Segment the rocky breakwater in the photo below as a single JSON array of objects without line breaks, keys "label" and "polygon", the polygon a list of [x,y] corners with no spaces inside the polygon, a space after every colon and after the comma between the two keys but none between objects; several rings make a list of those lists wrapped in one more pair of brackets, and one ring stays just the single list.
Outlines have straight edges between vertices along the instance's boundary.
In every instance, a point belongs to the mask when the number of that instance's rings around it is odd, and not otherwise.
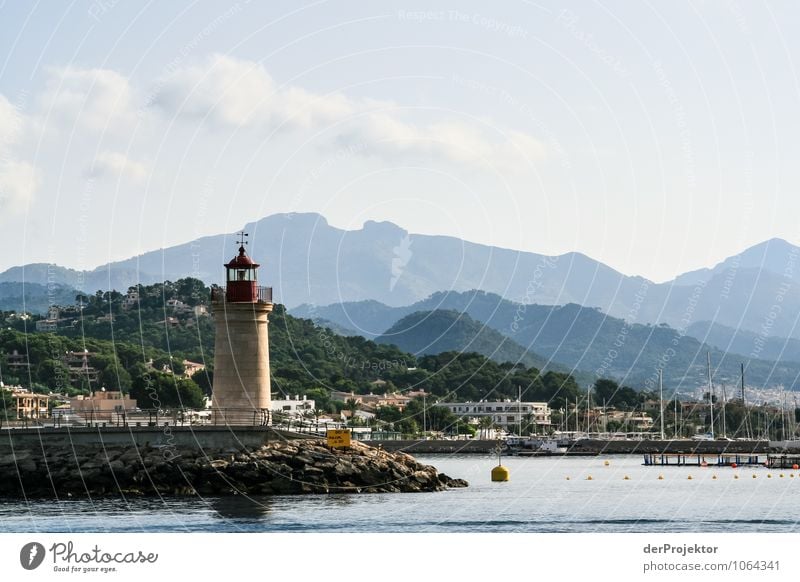
[{"label": "rocky breakwater", "polygon": [[441,491],[447,488],[468,486],[465,481],[451,478],[403,453],[385,451],[358,443],[347,449],[328,449],[320,440],[296,440],[269,444],[253,450],[213,450],[184,447],[148,447],[88,445],[72,446],[66,443],[59,447],[0,448],[0,497],[49,497],[68,498],[123,495],[205,495],[254,494],[365,493]]}]

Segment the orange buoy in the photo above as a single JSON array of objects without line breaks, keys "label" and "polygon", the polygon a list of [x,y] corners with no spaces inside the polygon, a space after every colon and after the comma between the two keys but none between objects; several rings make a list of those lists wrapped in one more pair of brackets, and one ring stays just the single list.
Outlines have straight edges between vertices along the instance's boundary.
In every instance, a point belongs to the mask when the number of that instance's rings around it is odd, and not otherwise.
[{"label": "orange buoy", "polygon": [[738,466],[737,463],[733,462],[730,466],[735,469]]},{"label": "orange buoy", "polygon": [[800,469],[800,465],[796,464],[793,464],[792,467],[793,470],[796,470]]}]

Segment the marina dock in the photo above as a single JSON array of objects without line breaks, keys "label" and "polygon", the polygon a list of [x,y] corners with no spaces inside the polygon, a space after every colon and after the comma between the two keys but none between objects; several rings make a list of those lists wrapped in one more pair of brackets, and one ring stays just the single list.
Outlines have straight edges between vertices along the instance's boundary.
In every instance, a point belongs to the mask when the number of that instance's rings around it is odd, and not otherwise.
[{"label": "marina dock", "polygon": [[691,454],[681,453],[645,453],[644,458],[644,466],[684,466],[713,467],[763,466],[768,460],[769,455],[728,453],[695,453]]}]

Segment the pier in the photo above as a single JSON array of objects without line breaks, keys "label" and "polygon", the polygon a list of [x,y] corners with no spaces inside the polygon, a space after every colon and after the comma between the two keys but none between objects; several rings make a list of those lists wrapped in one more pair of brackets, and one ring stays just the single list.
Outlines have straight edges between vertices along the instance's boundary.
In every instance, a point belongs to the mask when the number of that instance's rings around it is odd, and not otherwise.
[{"label": "pier", "polygon": [[796,470],[800,469],[800,454],[794,453],[796,454],[773,454],[769,455],[766,462],[766,466],[769,468],[778,469],[791,469]]},{"label": "pier", "polygon": [[695,453],[691,454],[681,453],[645,453],[644,458],[644,466],[689,466],[708,467],[712,466],[721,467],[726,466],[730,467],[745,466],[763,466],[767,461],[767,456],[758,454],[718,453]]}]

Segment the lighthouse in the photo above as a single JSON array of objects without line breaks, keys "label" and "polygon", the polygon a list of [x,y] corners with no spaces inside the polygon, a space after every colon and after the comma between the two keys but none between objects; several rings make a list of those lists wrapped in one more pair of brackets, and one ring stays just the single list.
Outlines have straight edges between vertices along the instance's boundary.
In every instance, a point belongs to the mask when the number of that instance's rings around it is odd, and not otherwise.
[{"label": "lighthouse", "polygon": [[212,394],[212,411],[216,421],[231,425],[268,425],[271,394],[268,330],[268,317],[273,308],[271,287],[258,287],[258,265],[248,256],[245,249],[247,234],[241,231],[238,241],[238,255],[225,265],[226,273],[226,285],[223,289],[215,288],[212,292],[212,306],[216,329],[215,342],[214,371]]}]

